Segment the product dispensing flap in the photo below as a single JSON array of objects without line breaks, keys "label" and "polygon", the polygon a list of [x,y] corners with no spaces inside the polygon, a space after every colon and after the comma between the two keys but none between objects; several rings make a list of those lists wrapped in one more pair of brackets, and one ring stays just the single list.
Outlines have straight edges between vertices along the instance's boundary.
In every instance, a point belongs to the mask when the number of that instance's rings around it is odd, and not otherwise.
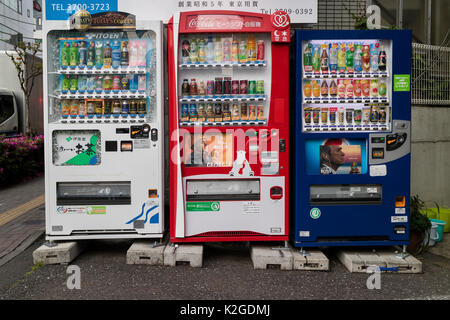
[{"label": "product dispensing flap", "polygon": [[208,201],[213,200],[217,201],[246,200],[260,200],[260,179],[209,179],[207,180],[187,180],[186,185],[186,193],[187,201]]}]

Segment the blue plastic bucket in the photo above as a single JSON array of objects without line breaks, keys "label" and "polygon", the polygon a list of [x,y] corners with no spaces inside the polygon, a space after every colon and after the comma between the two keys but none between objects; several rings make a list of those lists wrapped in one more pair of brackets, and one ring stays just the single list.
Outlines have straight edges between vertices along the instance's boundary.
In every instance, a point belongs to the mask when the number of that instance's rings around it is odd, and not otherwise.
[{"label": "blue plastic bucket", "polygon": [[436,241],[439,242],[442,240],[443,235],[444,227],[446,224],[446,222],[441,220],[433,219],[429,219],[431,223],[437,225],[437,227],[436,232],[437,230],[438,238],[437,237]]}]

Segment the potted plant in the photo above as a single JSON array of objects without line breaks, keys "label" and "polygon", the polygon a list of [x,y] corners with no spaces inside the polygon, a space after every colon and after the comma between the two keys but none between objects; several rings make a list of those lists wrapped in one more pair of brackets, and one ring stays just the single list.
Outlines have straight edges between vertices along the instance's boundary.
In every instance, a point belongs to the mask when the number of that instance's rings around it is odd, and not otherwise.
[{"label": "potted plant", "polygon": [[408,251],[412,253],[419,253],[423,251],[424,247],[424,240],[426,233],[426,231],[430,229],[431,225],[430,220],[426,216],[421,213],[425,208],[425,202],[417,195],[413,195],[415,196],[411,196],[410,203],[410,243],[408,247]]}]

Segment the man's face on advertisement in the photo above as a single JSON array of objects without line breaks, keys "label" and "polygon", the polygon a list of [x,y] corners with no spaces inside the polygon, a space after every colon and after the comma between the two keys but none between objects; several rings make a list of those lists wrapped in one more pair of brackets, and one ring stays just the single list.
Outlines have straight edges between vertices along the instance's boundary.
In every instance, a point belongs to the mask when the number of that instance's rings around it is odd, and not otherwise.
[{"label": "man's face on advertisement", "polygon": [[330,148],[330,163],[333,163],[341,165],[344,164],[345,160],[345,155],[343,151],[342,152],[342,147],[339,145],[331,145]]}]

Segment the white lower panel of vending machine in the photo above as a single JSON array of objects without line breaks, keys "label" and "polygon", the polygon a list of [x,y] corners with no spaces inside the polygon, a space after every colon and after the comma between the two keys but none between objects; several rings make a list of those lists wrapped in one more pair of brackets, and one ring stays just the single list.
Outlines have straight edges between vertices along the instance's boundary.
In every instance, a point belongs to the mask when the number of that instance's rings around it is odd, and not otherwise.
[{"label": "white lower panel of vending machine", "polygon": [[[209,232],[218,232],[237,231],[252,232],[267,235],[285,235],[285,177],[231,177],[227,175],[199,175],[192,177],[187,177],[183,179],[185,203],[185,236],[194,236]],[[209,180],[214,183],[222,181],[228,185],[221,190],[202,190],[201,187],[195,190],[186,184],[188,180],[190,184],[196,180],[205,182]],[[280,199],[274,200],[270,198],[270,190],[274,187],[282,187],[283,193]],[[195,200],[196,195],[199,200]]]}]

